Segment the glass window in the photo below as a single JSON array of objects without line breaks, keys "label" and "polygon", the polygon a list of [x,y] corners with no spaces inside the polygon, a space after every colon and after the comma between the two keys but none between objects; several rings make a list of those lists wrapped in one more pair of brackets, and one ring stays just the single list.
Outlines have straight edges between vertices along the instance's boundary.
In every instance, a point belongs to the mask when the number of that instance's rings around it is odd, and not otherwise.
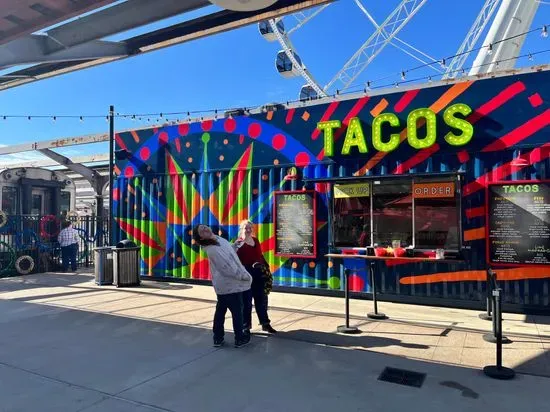
[{"label": "glass window", "polygon": [[459,208],[458,199],[456,195],[456,183],[453,181],[438,181],[418,180],[414,182],[415,211],[414,209],[415,223],[415,247],[421,249],[434,249],[439,248],[456,250],[459,249],[458,223],[459,215]]},{"label": "glass window", "polygon": [[341,198],[335,199],[334,206],[334,236],[335,246],[360,247],[371,246],[370,213],[370,197],[350,197],[348,198]]},{"label": "glass window", "polygon": [[11,215],[16,215],[18,212],[17,208],[18,202],[18,188],[6,186],[2,188],[2,209],[6,214]]},{"label": "glass window", "polygon": [[[338,198],[336,184],[335,189],[333,229],[335,247],[364,247],[369,246],[394,247],[398,244],[402,247],[413,246],[417,249],[437,249],[456,250],[460,249],[460,234],[459,230],[460,206],[457,190],[458,179],[408,178],[374,181],[365,190],[365,184],[340,185],[340,194],[344,198]],[[366,191],[370,192],[369,196],[357,193]]]},{"label": "glass window", "polygon": [[60,202],[60,214],[63,219],[65,219],[67,215],[70,210],[70,193],[65,191],[61,191]]},{"label": "glass window", "polygon": [[70,211],[70,193],[65,191],[61,191],[60,207],[60,211],[63,212],[68,213],[66,212]]},{"label": "glass window", "polygon": [[380,246],[392,246],[397,240],[403,248],[413,244],[412,215],[412,195],[411,190],[412,182],[394,181],[381,181],[373,183],[373,232],[374,244]]},{"label": "glass window", "polygon": [[32,198],[31,213],[33,215],[38,215],[42,214],[42,210],[43,196],[40,194],[32,194]]}]

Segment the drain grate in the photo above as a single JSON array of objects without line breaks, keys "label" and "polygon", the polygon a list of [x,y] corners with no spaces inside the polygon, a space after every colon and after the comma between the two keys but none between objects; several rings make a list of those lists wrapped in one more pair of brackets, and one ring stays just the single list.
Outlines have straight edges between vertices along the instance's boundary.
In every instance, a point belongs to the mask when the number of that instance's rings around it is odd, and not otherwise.
[{"label": "drain grate", "polygon": [[417,372],[394,368],[386,367],[377,380],[388,382],[419,388],[423,385],[426,375],[426,374]]}]

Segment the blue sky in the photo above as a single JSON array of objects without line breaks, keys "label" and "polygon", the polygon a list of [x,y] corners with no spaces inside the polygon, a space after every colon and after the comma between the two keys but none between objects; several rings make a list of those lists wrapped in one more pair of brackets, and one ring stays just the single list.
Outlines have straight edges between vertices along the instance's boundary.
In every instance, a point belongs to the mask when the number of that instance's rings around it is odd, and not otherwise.
[{"label": "blue sky", "polygon": [[[89,115],[106,114],[109,105],[114,104],[119,113],[160,113],[260,105],[269,102],[282,102],[296,99],[304,82],[301,78],[285,79],[277,73],[274,62],[280,46],[276,42],[270,43],[262,38],[256,24],[241,29],[121,61],[0,92],[0,146],[108,131],[108,124],[102,119],[87,119],[83,122],[73,119],[53,121],[45,119],[17,119],[1,120],[2,115]],[[339,0],[295,33],[292,40],[301,58],[320,83],[325,84],[338,72],[347,60],[372,33],[374,28],[352,0]],[[433,57],[438,59],[455,54],[485,0],[448,1],[444,0],[428,0],[426,4],[398,36]],[[392,74],[386,82],[399,81],[399,72],[417,66],[418,62],[389,45],[358,79],[358,84]],[[400,0],[362,0],[364,4],[378,22],[382,22]],[[550,37],[545,39],[535,32],[527,38],[522,53],[550,49]],[[75,146],[65,151],[68,156],[107,152],[107,145]],[[550,5],[540,4],[533,28],[550,22]],[[521,59],[516,66],[549,63],[550,52],[536,57],[533,62]],[[117,121],[116,128],[121,129],[141,126],[147,122]],[[20,156],[0,157],[0,163],[8,163],[38,155],[26,154]],[[146,28],[156,28],[182,21],[180,16]],[[115,39],[123,39],[144,32],[143,28],[115,36]],[[430,68],[411,74],[409,78],[430,74]],[[475,52],[464,66],[471,65]],[[292,17],[287,17],[287,25],[292,23]]]}]

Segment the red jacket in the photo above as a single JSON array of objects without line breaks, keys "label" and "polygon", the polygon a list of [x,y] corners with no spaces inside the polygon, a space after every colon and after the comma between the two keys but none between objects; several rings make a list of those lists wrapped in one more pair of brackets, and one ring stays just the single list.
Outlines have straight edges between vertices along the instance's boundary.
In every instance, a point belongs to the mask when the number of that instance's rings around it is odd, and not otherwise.
[{"label": "red jacket", "polygon": [[251,266],[257,262],[262,264],[267,265],[267,263],[263,255],[260,243],[256,237],[251,237],[254,241],[254,246],[251,246],[243,242],[243,245],[238,248],[237,254],[241,262],[244,266]]}]

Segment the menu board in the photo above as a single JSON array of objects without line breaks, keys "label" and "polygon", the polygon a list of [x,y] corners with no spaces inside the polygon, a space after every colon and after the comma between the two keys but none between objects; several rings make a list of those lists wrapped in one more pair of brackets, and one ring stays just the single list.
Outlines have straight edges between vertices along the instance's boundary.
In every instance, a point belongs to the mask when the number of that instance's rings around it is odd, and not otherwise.
[{"label": "menu board", "polygon": [[283,257],[316,258],[316,229],[315,218],[316,212],[315,191],[284,191],[274,193],[274,201],[275,249],[275,255]]},{"label": "menu board", "polygon": [[488,186],[488,237],[487,242],[489,263],[501,265],[550,265],[550,182],[530,181],[528,182],[515,182],[492,184]]}]

